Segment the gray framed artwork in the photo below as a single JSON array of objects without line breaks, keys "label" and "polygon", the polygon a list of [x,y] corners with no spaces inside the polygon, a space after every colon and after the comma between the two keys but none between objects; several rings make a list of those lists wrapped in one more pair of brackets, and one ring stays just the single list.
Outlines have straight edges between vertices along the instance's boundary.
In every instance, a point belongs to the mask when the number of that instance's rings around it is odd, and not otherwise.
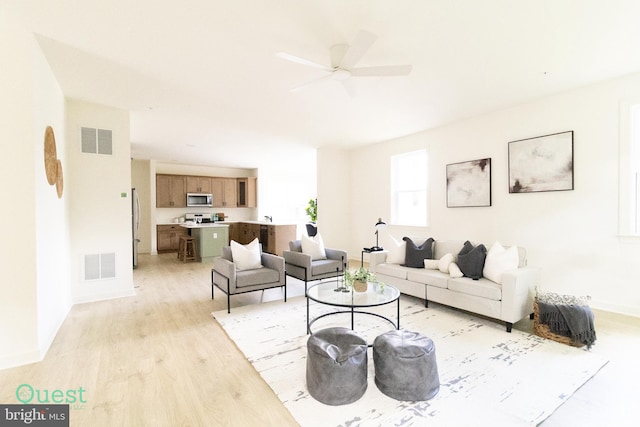
[{"label": "gray framed artwork", "polygon": [[573,131],[567,131],[538,137],[509,142],[508,147],[509,169],[509,193],[523,193],[574,190],[573,163]]},{"label": "gray framed artwork", "polygon": [[451,164],[446,165],[447,183],[447,207],[484,207],[491,206],[491,158],[481,159]]}]

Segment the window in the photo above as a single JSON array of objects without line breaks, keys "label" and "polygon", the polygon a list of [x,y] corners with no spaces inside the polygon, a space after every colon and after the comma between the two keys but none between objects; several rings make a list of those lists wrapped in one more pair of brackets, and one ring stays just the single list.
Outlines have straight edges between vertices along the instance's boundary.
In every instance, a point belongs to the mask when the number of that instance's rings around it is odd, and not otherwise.
[{"label": "window", "polygon": [[391,156],[391,223],[396,225],[423,226],[428,226],[427,203],[427,181],[428,177],[427,158],[427,150],[421,150]]},{"label": "window", "polygon": [[621,114],[620,127],[620,213],[620,234],[628,236],[640,236],[640,98],[633,101],[622,101],[620,110]]}]

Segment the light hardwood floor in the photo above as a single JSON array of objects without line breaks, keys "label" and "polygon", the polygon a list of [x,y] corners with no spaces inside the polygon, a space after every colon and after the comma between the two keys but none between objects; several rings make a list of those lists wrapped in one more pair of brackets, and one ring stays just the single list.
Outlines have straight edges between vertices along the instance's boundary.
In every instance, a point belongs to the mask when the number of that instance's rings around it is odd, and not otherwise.
[{"label": "light hardwood floor", "polygon": [[[71,409],[71,426],[293,426],[298,425],[272,391],[211,316],[212,311],[226,309],[226,296],[217,290],[215,300],[211,300],[210,265],[177,262],[175,254],[141,255],[139,268],[133,273],[137,296],[74,306],[43,362],[0,371],[0,403],[16,403],[16,388],[24,383],[43,391],[84,389],[85,408]],[[544,426],[568,426],[637,425],[629,419],[630,410],[635,407],[635,385],[640,378],[636,360],[640,350],[640,319],[596,311],[597,342],[592,351],[604,354],[612,361],[545,422]],[[282,299],[281,290],[272,290],[231,297],[233,306],[258,303],[262,300]],[[290,279],[289,297],[303,294],[303,284]],[[519,329],[530,330],[532,321],[525,319],[514,326]]]}]

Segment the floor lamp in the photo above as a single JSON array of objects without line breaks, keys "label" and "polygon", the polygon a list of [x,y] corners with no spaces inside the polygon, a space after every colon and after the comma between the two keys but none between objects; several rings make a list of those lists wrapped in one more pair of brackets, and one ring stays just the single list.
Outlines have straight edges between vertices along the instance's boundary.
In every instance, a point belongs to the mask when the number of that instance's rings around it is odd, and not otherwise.
[{"label": "floor lamp", "polygon": [[387,224],[383,222],[381,218],[377,218],[379,219],[375,225],[376,232],[375,230],[376,240],[376,245],[371,248],[370,247],[371,251],[381,251],[384,249],[383,248],[379,246],[379,231],[385,228],[386,228]]}]

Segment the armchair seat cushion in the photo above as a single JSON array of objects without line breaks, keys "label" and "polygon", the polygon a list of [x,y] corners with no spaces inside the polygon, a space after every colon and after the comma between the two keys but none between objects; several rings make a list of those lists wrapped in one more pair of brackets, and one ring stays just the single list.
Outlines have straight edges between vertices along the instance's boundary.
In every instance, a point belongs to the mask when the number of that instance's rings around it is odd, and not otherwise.
[{"label": "armchair seat cushion", "polygon": [[278,271],[267,268],[260,268],[257,269],[237,271],[236,276],[236,287],[240,288],[262,284],[278,283],[280,279],[280,275]]},{"label": "armchair seat cushion", "polygon": [[329,273],[335,273],[337,269],[342,271],[341,261],[335,260],[328,259],[324,260],[316,260],[312,262],[311,272],[312,276],[316,276]]}]

